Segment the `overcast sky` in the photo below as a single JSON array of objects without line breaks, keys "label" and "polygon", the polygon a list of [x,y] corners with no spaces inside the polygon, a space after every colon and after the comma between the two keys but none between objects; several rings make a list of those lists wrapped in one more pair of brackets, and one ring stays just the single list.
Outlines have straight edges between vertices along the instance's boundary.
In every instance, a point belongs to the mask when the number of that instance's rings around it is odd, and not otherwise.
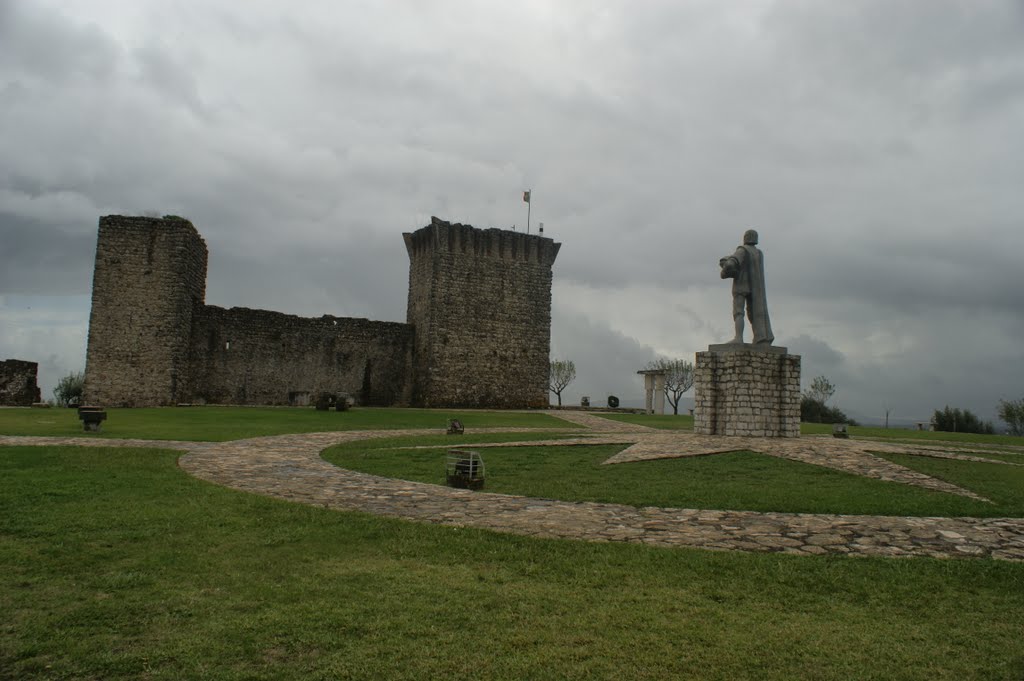
[{"label": "overcast sky", "polygon": [[526,228],[522,190],[533,188],[532,225],[563,244],[554,270],[552,355],[575,360],[579,377],[562,395],[568,402],[617,394],[627,405],[641,402],[642,382],[634,372],[655,356],[685,357],[732,336],[730,283],[719,279],[717,260],[734,249],[748,227],[760,230],[775,343],[803,356],[804,385],[822,373],[838,386],[834,401],[853,416],[921,420],[948,403],[993,418],[999,398],[1024,398],[1024,187],[1024,4],[1021,0],[705,1],[651,0],[237,2],[225,0],[184,2],[0,0],[0,356],[38,361],[45,397],[62,374],[83,369],[97,221],[104,214],[179,214],[193,221],[210,246],[207,302],[315,316],[331,314],[404,322],[408,263],[401,235],[438,217],[482,227]]}]

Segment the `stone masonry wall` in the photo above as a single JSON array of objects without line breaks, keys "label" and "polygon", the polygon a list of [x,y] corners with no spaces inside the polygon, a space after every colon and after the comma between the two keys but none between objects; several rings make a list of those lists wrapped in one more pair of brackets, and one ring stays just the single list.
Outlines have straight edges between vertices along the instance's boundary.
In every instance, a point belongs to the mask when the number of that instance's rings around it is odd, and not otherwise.
[{"label": "stone masonry wall", "polygon": [[37,384],[38,370],[38,363],[13,359],[9,359],[0,363],[0,406],[28,406],[41,401],[41,391]]},{"label": "stone masonry wall", "polygon": [[109,406],[148,406],[176,404],[192,393],[188,378],[192,374],[188,359],[193,324],[205,298],[207,251],[205,243],[191,223],[177,218],[126,217],[113,215],[100,218],[94,275],[84,391],[84,402]]},{"label": "stone masonry wall", "polygon": [[195,391],[191,401],[228,404],[304,404],[318,392],[348,393],[361,404],[378,405],[407,404],[410,398],[413,328],[406,324],[333,317],[307,318],[261,310],[207,306],[201,312],[192,343]]},{"label": "stone masonry wall", "polygon": [[800,356],[777,352],[767,352],[745,349],[725,351],[713,350],[696,353],[695,376],[695,411],[694,432],[702,434],[765,437],[800,437]]},{"label": "stone masonry wall", "polygon": [[270,311],[205,306],[206,245],[191,223],[183,219],[107,216],[100,218],[86,366],[85,402],[107,406],[156,406],[190,402],[253,404],[303,404],[321,391],[348,393],[364,404],[416,404],[426,406],[537,407],[547,406],[552,267],[560,245],[544,237],[494,229],[483,230],[433,219],[431,225],[404,236],[410,259],[408,324],[333,317],[305,318]]},{"label": "stone masonry wall", "polygon": [[548,405],[552,267],[561,245],[548,238],[494,228],[485,230],[432,218],[431,224],[404,237],[410,259],[408,322],[416,327],[413,403],[422,406],[452,406],[508,408],[541,407]]}]

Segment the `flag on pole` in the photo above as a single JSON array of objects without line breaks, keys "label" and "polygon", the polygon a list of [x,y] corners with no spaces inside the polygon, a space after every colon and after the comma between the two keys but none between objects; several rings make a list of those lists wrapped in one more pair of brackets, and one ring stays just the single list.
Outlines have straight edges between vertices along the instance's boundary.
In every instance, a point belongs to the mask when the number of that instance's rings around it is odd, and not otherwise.
[{"label": "flag on pole", "polygon": [[527,203],[530,203],[531,197],[530,198],[531,192],[532,191],[528,190],[523,192],[523,201]]}]

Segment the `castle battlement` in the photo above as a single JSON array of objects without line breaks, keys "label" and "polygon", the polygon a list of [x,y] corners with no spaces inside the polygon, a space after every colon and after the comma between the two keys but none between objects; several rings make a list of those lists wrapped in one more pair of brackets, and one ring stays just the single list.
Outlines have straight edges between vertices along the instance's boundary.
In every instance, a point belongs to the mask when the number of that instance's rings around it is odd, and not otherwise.
[{"label": "castle battlement", "polygon": [[441,252],[456,253],[514,261],[518,260],[552,266],[562,245],[542,236],[494,228],[482,229],[459,223],[451,223],[432,216],[431,224],[412,233],[403,234],[410,258],[425,252]]},{"label": "castle battlement", "polygon": [[543,237],[495,229],[482,230],[433,218],[431,224],[404,237],[410,259],[409,306],[406,324],[326,315],[314,318],[240,307],[226,308],[204,304],[208,248],[192,222],[174,217],[103,216],[99,224],[87,355],[85,400],[109,406],[171,405],[183,402],[251,404],[300,404],[319,391],[351,394],[362,404],[488,407],[546,406],[550,334],[551,267],[561,245]]}]

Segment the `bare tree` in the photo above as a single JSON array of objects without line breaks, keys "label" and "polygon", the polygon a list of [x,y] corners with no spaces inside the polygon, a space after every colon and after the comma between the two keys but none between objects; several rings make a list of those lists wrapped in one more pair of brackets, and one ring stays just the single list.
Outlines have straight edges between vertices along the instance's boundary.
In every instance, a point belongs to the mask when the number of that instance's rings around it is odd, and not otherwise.
[{"label": "bare tree", "polygon": [[570,360],[551,360],[549,372],[549,389],[556,394],[558,402],[558,406],[562,406],[561,394],[564,389],[576,378],[576,371],[574,362]]},{"label": "bare tree", "polygon": [[683,359],[676,359],[660,358],[649,363],[645,369],[661,370],[665,372],[665,383],[664,390],[666,398],[672,406],[674,414],[678,415],[678,406],[682,395],[692,388],[694,381],[694,367],[692,363]]}]

